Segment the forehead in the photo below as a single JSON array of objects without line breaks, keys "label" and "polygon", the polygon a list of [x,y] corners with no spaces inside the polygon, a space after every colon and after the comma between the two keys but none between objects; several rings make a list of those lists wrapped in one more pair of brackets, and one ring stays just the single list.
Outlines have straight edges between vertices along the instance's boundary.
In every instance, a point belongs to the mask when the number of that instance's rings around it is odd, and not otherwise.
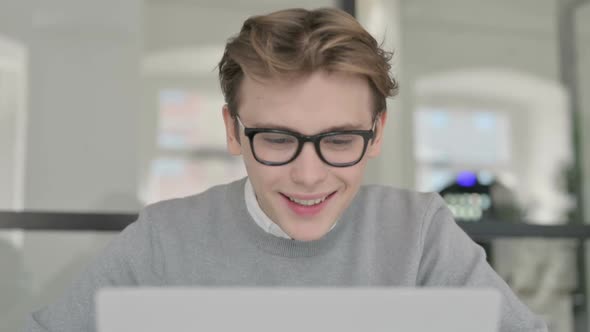
[{"label": "forehead", "polygon": [[366,129],[372,122],[372,106],[371,92],[367,79],[359,75],[339,73],[316,72],[307,76],[294,79],[255,79],[245,75],[240,90],[239,115],[248,127],[279,127],[288,128],[306,134],[311,134],[335,127],[355,127],[359,129]]}]

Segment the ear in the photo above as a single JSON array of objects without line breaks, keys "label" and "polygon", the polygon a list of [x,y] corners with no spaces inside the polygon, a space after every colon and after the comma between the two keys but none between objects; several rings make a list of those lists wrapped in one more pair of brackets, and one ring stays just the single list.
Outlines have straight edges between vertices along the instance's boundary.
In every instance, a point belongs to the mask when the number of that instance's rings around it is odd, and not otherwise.
[{"label": "ear", "polygon": [[375,130],[375,136],[373,140],[369,144],[367,151],[367,155],[369,158],[373,158],[377,157],[380,153],[383,140],[383,134],[387,117],[386,110],[379,115],[376,121]]},{"label": "ear", "polygon": [[232,155],[236,156],[241,154],[241,146],[239,138],[235,136],[237,131],[235,127],[236,123],[235,118],[231,116],[231,114],[227,104],[225,104],[222,110],[225,127],[226,133],[226,141],[228,152]]}]

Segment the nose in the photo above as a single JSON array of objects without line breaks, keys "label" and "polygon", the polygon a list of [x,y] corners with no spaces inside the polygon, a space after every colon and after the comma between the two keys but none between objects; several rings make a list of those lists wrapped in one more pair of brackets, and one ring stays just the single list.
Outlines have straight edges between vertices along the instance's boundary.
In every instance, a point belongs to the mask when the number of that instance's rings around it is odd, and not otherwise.
[{"label": "nose", "polygon": [[313,144],[308,142],[303,145],[301,153],[297,157],[291,164],[291,178],[294,183],[298,184],[302,187],[308,189],[312,189],[326,179],[329,166],[322,161],[317,153]]}]

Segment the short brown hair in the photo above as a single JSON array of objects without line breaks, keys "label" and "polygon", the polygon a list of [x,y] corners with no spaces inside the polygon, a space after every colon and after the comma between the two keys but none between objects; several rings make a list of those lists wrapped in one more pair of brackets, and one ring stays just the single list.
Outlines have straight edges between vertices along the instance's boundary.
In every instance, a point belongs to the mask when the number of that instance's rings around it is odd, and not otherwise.
[{"label": "short brown hair", "polygon": [[374,115],[386,110],[386,97],[397,95],[398,83],[390,75],[392,53],[384,51],[373,37],[350,15],[343,11],[335,8],[322,8],[317,10],[294,9],[282,10],[266,15],[249,17],[244,23],[239,34],[229,40],[219,65],[219,77],[222,91],[232,116],[237,116],[239,88],[245,74],[261,78],[298,76],[310,74],[319,70],[325,70],[329,72],[340,72],[363,75],[368,79],[374,98]]}]

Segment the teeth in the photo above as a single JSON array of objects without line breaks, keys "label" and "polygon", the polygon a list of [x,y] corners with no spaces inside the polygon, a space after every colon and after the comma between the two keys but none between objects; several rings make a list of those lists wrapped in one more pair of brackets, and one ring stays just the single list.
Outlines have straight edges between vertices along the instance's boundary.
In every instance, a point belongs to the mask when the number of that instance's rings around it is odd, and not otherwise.
[{"label": "teeth", "polygon": [[298,204],[306,206],[310,206],[318,204],[322,202],[327,198],[325,197],[314,200],[300,200],[295,198],[289,197],[288,197],[290,200]]}]

